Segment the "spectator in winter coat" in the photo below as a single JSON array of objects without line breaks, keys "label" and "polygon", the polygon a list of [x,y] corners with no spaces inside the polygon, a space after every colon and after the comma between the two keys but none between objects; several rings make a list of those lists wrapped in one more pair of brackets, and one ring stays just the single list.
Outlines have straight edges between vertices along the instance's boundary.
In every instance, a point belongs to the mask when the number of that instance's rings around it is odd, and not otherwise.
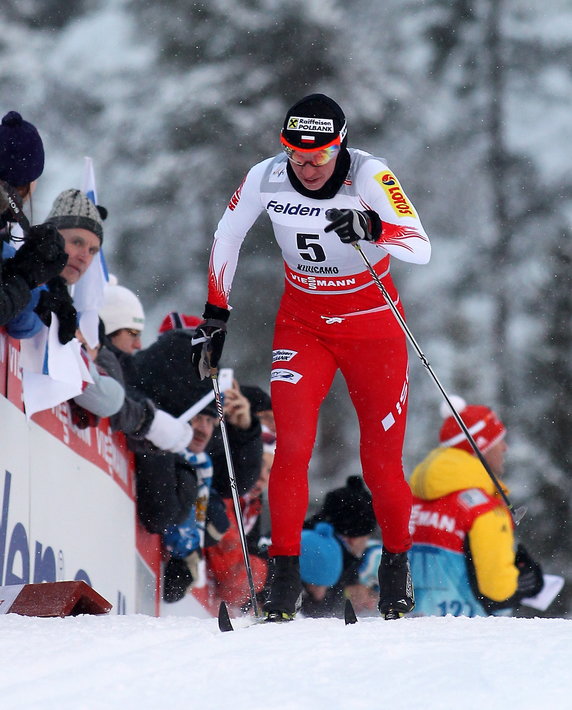
[{"label": "spectator in winter coat", "polygon": [[[410,482],[414,497],[411,525],[414,542],[410,555],[412,572],[417,596],[416,613],[422,615],[484,616],[502,610],[508,613],[525,597],[536,595],[543,587],[542,571],[520,544],[515,552],[513,523],[510,513],[487,472],[453,417],[443,408],[444,422],[440,431],[440,446],[432,451],[414,470]],[[499,479],[504,475],[505,439],[506,429],[493,410],[485,406],[468,405],[460,398],[452,397],[457,409],[493,474]]]},{"label": "spectator in winter coat", "polygon": [[318,598],[315,592],[303,596],[302,611],[306,616],[342,616],[346,597],[350,599],[358,612],[376,607],[379,595],[375,599],[369,594],[364,594],[364,589],[359,580],[359,569],[364,551],[377,524],[372,504],[371,494],[366,488],[361,477],[357,475],[347,477],[346,485],[329,492],[325,496],[321,509],[303,525],[306,530],[315,529],[319,522],[326,522],[333,526],[336,540],[340,543],[342,554],[342,571],[336,583],[332,585]]},{"label": "spectator in winter coat", "polygon": [[51,314],[55,313],[58,319],[58,333],[60,342],[65,343],[75,337],[78,325],[77,314],[71,294],[71,289],[87,271],[95,256],[99,253],[103,239],[103,219],[106,214],[105,208],[96,205],[81,191],[73,188],[62,191],[56,198],[46,219],[46,223],[56,227],[63,237],[68,260],[60,275],[47,282],[47,289],[42,294],[36,311],[47,327],[51,324]]},{"label": "spectator in winter coat", "polygon": [[[244,560],[244,555],[233,503],[230,499],[224,499],[225,510],[229,525],[216,545],[211,545],[206,548],[205,553],[208,577],[213,588],[213,593],[219,601],[222,600],[234,607],[247,608],[250,602],[250,593]],[[255,552],[248,551],[255,593],[262,592],[267,579],[267,560],[262,558]],[[243,518],[244,532],[248,532],[246,524],[253,522],[253,511],[242,495],[240,499]],[[258,517],[258,511],[254,514]]]},{"label": "spectator in winter coat", "polygon": [[[274,459],[276,447],[276,439],[273,414],[270,396],[262,388],[255,386],[242,386],[241,390],[250,402],[252,412],[259,420],[261,424],[262,448],[262,460],[260,472],[258,478],[251,488],[241,498],[241,503],[243,514],[243,520],[249,549],[255,554],[260,554],[260,540],[263,534],[263,512],[270,474]],[[267,558],[267,550],[263,556]]]},{"label": "spectator in winter coat", "polygon": [[86,272],[91,264],[95,256],[100,252],[103,239],[103,222],[107,212],[103,207],[94,205],[87,195],[80,190],[73,188],[63,191],[57,196],[46,219],[46,223],[51,224],[56,227],[64,239],[68,260],[60,275],[67,286],[74,286]]},{"label": "spectator in winter coat", "polygon": [[[138,385],[142,391],[160,406],[179,418],[195,401],[197,391],[207,400],[204,406],[213,406],[214,392],[209,380],[201,382],[194,373],[191,362],[193,317],[173,312],[166,317],[161,326],[159,338],[147,348],[138,352],[134,358],[138,373]],[[234,381],[232,385],[224,394],[224,416],[239,495],[245,494],[259,478],[262,456],[261,422],[252,414],[249,400],[242,395],[238,382]],[[216,428],[206,450],[212,462],[213,469],[207,517],[206,546],[218,545],[222,532],[226,532],[229,525],[224,499],[231,499],[231,492],[223,443]],[[158,474],[158,462],[146,455],[137,457],[138,498],[140,510],[159,506],[164,514],[163,524],[172,513],[167,504],[170,498],[166,492],[159,494],[158,481],[165,481],[165,488],[174,488],[168,482],[164,470]],[[165,600],[175,601],[184,593],[196,571],[191,569],[189,576],[181,564],[172,562],[167,570]],[[143,521],[149,530],[149,519]]]},{"label": "spectator in winter coat", "polygon": [[[243,496],[249,492],[259,479],[263,458],[262,430],[260,420],[253,413],[249,399],[243,394],[238,381],[234,378],[232,387],[224,393],[224,413],[230,449],[237,486],[239,496]],[[224,499],[228,499],[232,496],[225,452],[221,432],[216,430],[209,449],[213,462],[214,472],[213,485]]]},{"label": "spectator in winter coat", "polygon": [[300,537],[308,504],[308,467],[314,445],[319,409],[338,369],[344,375],[358,416],[361,433],[361,456],[364,478],[373,495],[373,506],[383,534],[385,550],[380,567],[380,613],[390,619],[412,610],[414,602],[407,552],[412,544],[408,528],[412,495],[403,474],[402,455],[408,396],[407,351],[405,336],[355,246],[362,252],[385,286],[389,297],[402,314],[402,304],[390,274],[390,257],[424,265],[430,258],[430,243],[414,207],[385,162],[361,150],[348,147],[347,124],[342,108],[328,96],[313,93],[297,102],[286,114],[280,137],[282,152],[253,166],[233,196],[218,225],[209,259],[208,298],[204,312],[205,322],[196,330],[194,360],[198,373],[204,377],[220,360],[230,311],[229,299],[242,242],[257,218],[264,212],[270,218],[285,266],[285,287],[274,332],[271,393],[278,442],[269,488],[272,535],[272,581],[264,610],[269,621],[292,620],[301,586],[299,570]]},{"label": "spectator in winter coat", "polygon": [[[194,467],[197,483],[196,502],[188,509],[184,518],[169,525],[161,531],[164,550],[170,555],[164,570],[163,599],[169,603],[178,601],[184,597],[189,587],[196,585],[204,585],[206,581],[206,572],[204,558],[206,546],[216,546],[226,533],[229,525],[222,502],[212,487],[212,461],[206,450],[218,420],[217,411],[212,401],[190,418],[194,434],[188,452],[183,456],[186,462]],[[158,504],[159,492],[157,484],[159,478],[162,484],[166,482],[165,471],[155,469],[153,478],[147,477],[148,494],[155,497],[154,504]],[[186,403],[200,406],[200,400],[205,396],[205,388],[199,385],[193,398]],[[137,471],[139,496],[141,496],[141,483],[142,471],[138,466]]]},{"label": "spectator in winter coat", "polygon": [[125,393],[122,385],[95,362],[99,348],[90,348],[77,326],[77,314],[69,288],[76,285],[84,275],[95,257],[99,253],[103,239],[103,217],[106,213],[105,209],[93,204],[84,193],[76,189],[67,189],[57,196],[46,219],[46,223],[57,229],[62,236],[68,260],[60,274],[49,281],[47,287],[41,294],[36,310],[45,325],[50,326],[53,312],[57,315],[59,324],[58,331],[60,342],[67,342],[76,336],[82,344],[81,355],[94,383],[84,382],[82,393],[70,401],[72,421],[78,427],[96,426],[100,418],[112,416],[124,405]]},{"label": "spectator in winter coat", "polygon": [[258,418],[262,426],[275,437],[276,431],[275,419],[270,396],[265,390],[257,386],[243,385],[241,388],[242,392],[250,401],[252,411]]},{"label": "spectator in winter coat", "polygon": [[[188,423],[179,421],[171,414],[159,408],[140,386],[138,373],[133,356],[137,341],[144,327],[145,318],[142,304],[136,295],[128,289],[112,282],[105,287],[104,300],[100,315],[103,326],[103,344],[97,358],[97,364],[123,385],[126,392],[124,404],[118,412],[109,419],[113,430],[125,432],[130,446],[133,450],[145,450],[151,453],[170,452],[177,453],[185,450],[192,437],[192,430]],[[195,490],[190,492],[189,498],[194,500]]]},{"label": "spectator in winter coat", "polygon": [[115,277],[112,277],[105,290],[104,301],[100,314],[105,324],[106,336],[117,351],[133,356],[141,347],[141,337],[145,322],[145,314],[139,298],[131,291],[115,282]]},{"label": "spectator in winter coat", "polygon": [[[169,526],[182,524],[196,500],[198,487],[197,473],[192,463],[178,453],[146,448],[142,450],[136,450],[136,479],[137,509],[140,520],[149,532],[162,534]],[[216,409],[213,402],[206,403],[188,418],[194,435],[188,445],[189,450],[197,454],[207,450],[214,428],[210,426],[212,419],[216,423]],[[179,407],[165,397],[160,400],[161,410],[178,421],[177,417],[207,394],[209,390],[202,385],[192,390],[188,387],[180,400],[183,404]],[[149,390],[143,389],[143,394],[148,394]]]},{"label": "spectator in winter coat", "polygon": [[[136,355],[135,359],[140,375],[140,388],[160,406],[171,407],[168,411],[182,413],[186,407],[180,404],[186,400],[185,390],[194,391],[199,381],[191,364],[193,329],[188,327],[194,317],[170,312],[161,325],[159,338],[147,348]],[[239,495],[244,495],[258,479],[262,460],[262,449],[261,426],[258,417],[252,415],[249,401],[241,392],[240,386],[236,380],[224,398],[224,414],[232,459]],[[230,498],[231,494],[225,453],[221,434],[218,428],[214,432],[208,451],[213,461],[213,486],[223,498]]]},{"label": "spectator in winter coat", "polygon": [[[0,326],[5,325],[9,335],[16,338],[30,338],[42,329],[42,322],[34,310],[38,304],[41,290],[39,286],[59,274],[67,261],[62,238],[54,228],[44,224],[32,227],[23,244],[17,251],[8,243],[12,238],[12,223],[17,221],[17,214],[21,209],[22,203],[30,199],[37,180],[42,174],[44,166],[44,150],[41,138],[34,126],[23,119],[19,113],[12,111],[3,117],[0,128]],[[16,210],[11,206],[16,203]]]},{"label": "spectator in winter coat", "polygon": [[[176,347],[172,348],[170,343],[172,330],[145,349],[138,348],[136,343],[123,340],[123,347],[129,351],[121,354],[122,363],[129,365],[128,383],[175,422],[180,423],[180,416],[189,410],[199,399],[206,398],[201,408],[189,415],[189,420],[201,413],[216,418],[212,388],[209,383],[200,384],[196,378],[187,376],[184,366],[179,367],[179,354]],[[147,450],[136,451],[136,472],[138,511],[141,521],[148,531],[159,534],[172,524],[181,524],[186,518],[197,496],[197,476],[193,466],[182,457],[159,451]],[[122,330],[135,332],[143,329],[143,311],[135,309],[133,298],[128,301],[124,291],[116,291],[114,297],[121,306],[116,312],[115,320],[108,321],[109,334],[113,328],[116,335]],[[213,436],[210,431],[206,447]],[[119,309],[124,313],[118,315]]]}]

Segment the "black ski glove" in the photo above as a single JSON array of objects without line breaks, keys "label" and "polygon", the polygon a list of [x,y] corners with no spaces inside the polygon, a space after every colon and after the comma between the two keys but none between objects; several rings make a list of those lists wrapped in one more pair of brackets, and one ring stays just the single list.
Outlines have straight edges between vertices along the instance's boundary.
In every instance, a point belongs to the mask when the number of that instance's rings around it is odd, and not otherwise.
[{"label": "black ski glove", "polygon": [[532,559],[523,545],[519,543],[515,558],[515,564],[519,572],[517,591],[518,598],[532,597],[536,596],[542,589],[544,585],[543,576],[541,566]]},{"label": "black ski glove", "polygon": [[515,557],[515,565],[519,571],[519,577],[517,583],[517,589],[513,595],[504,601],[498,602],[482,595],[476,586],[476,580],[473,589],[475,594],[483,606],[487,613],[492,614],[497,611],[508,608],[514,608],[519,606],[523,598],[535,596],[540,592],[544,585],[543,577],[541,568],[539,564],[533,561],[523,545],[519,544],[517,550]]},{"label": "black ski glove", "polygon": [[51,323],[51,316],[52,312],[56,314],[59,322],[58,337],[60,343],[64,344],[70,341],[75,335],[77,328],[77,312],[73,304],[73,301],[62,277],[58,276],[49,281],[48,285],[48,290],[41,292],[39,302],[35,309],[35,311],[45,325],[49,327]]},{"label": "black ski glove", "polygon": [[341,210],[333,208],[326,211],[326,218],[331,222],[325,227],[325,232],[335,231],[342,242],[351,244],[356,242],[361,239],[372,242],[378,240],[381,234],[382,228],[382,224],[378,214],[371,210],[362,211],[356,210]]},{"label": "black ski glove", "polygon": [[216,368],[221,357],[227,330],[226,326],[230,313],[228,309],[215,306],[207,302],[203,316],[205,322],[198,326],[192,337],[192,364],[200,380],[210,376],[210,368]]},{"label": "black ski glove", "polygon": [[42,224],[31,227],[25,241],[12,258],[8,259],[5,263],[4,269],[6,274],[15,274],[23,278],[31,290],[60,274],[67,262],[68,256],[65,250],[65,241],[54,225],[50,224]]},{"label": "black ski glove", "polygon": [[199,549],[192,552],[185,558],[181,558],[171,557],[165,566],[163,584],[163,600],[168,603],[173,603],[184,598],[188,588],[198,577],[198,563],[202,557],[201,550]]}]

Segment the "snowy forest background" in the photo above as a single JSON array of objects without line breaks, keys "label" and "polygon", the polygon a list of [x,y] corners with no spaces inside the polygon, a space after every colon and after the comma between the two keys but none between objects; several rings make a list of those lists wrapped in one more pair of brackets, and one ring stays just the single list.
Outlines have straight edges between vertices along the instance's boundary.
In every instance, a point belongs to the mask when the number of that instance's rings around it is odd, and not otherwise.
[{"label": "snowy forest background", "polygon": [[[42,221],[60,190],[81,185],[84,155],[94,159],[100,203],[109,209],[104,246],[109,269],[140,295],[149,317],[144,343],[152,342],[161,318],[171,310],[200,314],[205,300],[207,263],[212,233],[232,193],[251,164],[279,152],[278,133],[286,109],[301,96],[318,90],[333,96],[347,112],[350,144],[386,158],[411,197],[433,242],[433,259],[427,267],[392,263],[412,331],[448,393],[495,407],[509,428],[507,477],[513,504],[529,506],[517,535],[550,573],[564,573],[572,582],[572,416],[572,240],[572,7],[568,0],[386,0],[374,3],[369,0],[161,0],[3,0],[0,9],[0,93],[2,114],[15,108],[38,127],[46,145],[47,164],[34,199],[34,222]],[[223,365],[233,366],[240,382],[267,387],[273,318],[282,288],[281,260],[267,221],[261,218],[245,242],[231,298],[233,310]],[[342,379],[338,379],[324,405],[311,475],[312,502],[359,470],[357,423]],[[410,414],[404,461],[407,473],[437,442],[442,397],[412,351]],[[571,615],[572,597],[568,585],[551,615]]]}]

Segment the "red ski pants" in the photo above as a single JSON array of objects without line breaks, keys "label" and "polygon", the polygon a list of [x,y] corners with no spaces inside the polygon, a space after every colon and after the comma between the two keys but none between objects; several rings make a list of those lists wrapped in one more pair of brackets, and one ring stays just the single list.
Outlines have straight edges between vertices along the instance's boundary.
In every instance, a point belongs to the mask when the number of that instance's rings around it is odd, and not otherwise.
[{"label": "red ski pants", "polygon": [[402,453],[406,422],[408,383],[408,358],[405,338],[390,312],[379,318],[355,317],[340,323],[310,325],[279,312],[274,336],[271,393],[277,433],[276,452],[269,483],[269,500],[272,538],[271,555],[299,555],[301,532],[309,501],[308,467],[315,440],[320,406],[331,386],[335,373],[339,369],[344,377],[359,420],[360,432],[360,455],[364,479],[372,494],[374,511],[382,532],[384,546],[391,552],[401,552],[410,549],[409,521],[411,509],[411,492],[403,474]]}]

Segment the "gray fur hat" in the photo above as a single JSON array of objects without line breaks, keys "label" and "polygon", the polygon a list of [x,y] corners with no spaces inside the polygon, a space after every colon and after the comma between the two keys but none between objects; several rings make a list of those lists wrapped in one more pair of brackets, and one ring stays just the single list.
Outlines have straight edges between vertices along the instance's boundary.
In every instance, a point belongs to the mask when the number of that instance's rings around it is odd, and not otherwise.
[{"label": "gray fur hat", "polygon": [[103,242],[103,226],[102,217],[98,208],[83,192],[77,189],[69,189],[60,193],[54,202],[51,210],[45,222],[53,224],[59,229],[74,228],[82,228],[91,231]]}]

